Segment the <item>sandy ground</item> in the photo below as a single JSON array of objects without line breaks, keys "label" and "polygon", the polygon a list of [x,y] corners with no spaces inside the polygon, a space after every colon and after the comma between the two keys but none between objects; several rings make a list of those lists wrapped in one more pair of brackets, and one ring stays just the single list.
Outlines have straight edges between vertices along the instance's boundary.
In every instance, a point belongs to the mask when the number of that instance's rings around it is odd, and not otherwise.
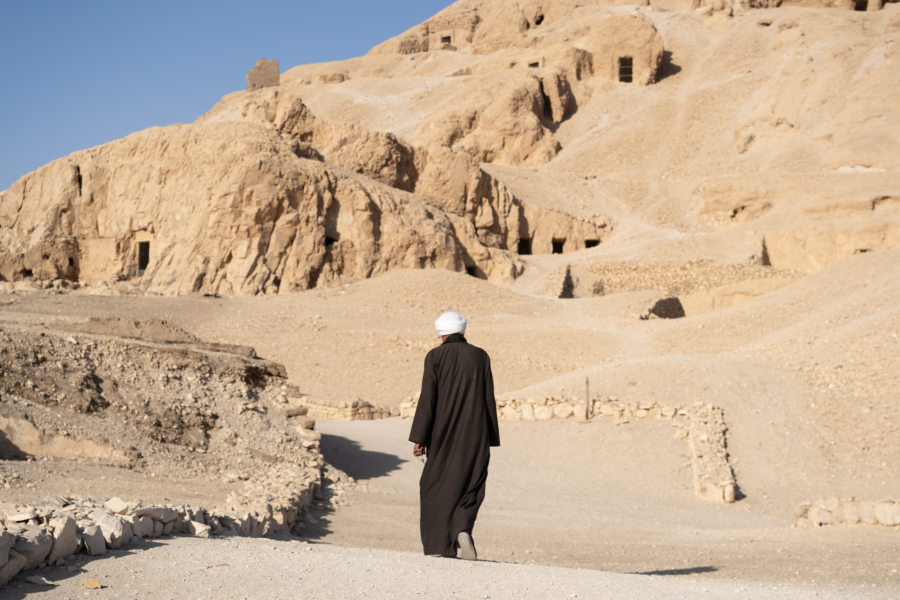
[{"label": "sandy ground", "polygon": [[[0,599],[37,598],[58,599],[91,598],[177,599],[185,598],[214,599],[314,598],[319,599],[368,598],[415,598],[424,597],[498,599],[541,598],[693,599],[698,598],[764,600],[777,598],[839,600],[896,598],[888,592],[851,586],[840,586],[728,581],[670,574],[623,574],[535,565],[513,565],[487,561],[471,562],[426,557],[406,552],[337,547],[296,541],[233,538],[218,540],[179,538],[147,542],[99,561],[76,557],[69,566],[45,570],[41,575],[57,586],[37,585],[17,580],[0,590]],[[83,583],[90,578],[105,586],[99,590],[87,590]]]},{"label": "sandy ground", "polygon": [[[13,294],[2,299],[0,321],[38,321],[112,315],[128,318],[164,318],[207,340],[253,345],[263,357],[286,363],[291,381],[309,394],[342,400],[358,397],[394,406],[417,390],[423,354],[437,342],[430,321],[444,309],[456,309],[470,316],[470,340],[491,352],[498,393],[525,396],[553,393],[579,394],[588,375],[595,394],[612,394],[628,401],[661,400],[684,406],[698,399],[725,407],[731,461],[745,498],[731,506],[706,504],[693,498],[687,446],[663,420],[619,425],[599,418],[590,423],[502,421],[502,446],[494,452],[487,497],[475,534],[482,557],[490,561],[576,567],[619,573],[670,573],[671,577],[644,579],[650,587],[672,581],[672,598],[677,587],[736,595],[740,589],[757,598],[779,589],[794,597],[817,597],[809,586],[844,587],[835,597],[899,597],[898,529],[879,527],[791,528],[798,503],[834,495],[877,499],[899,497],[895,354],[898,250],[859,256],[765,296],[722,310],[674,321],[639,321],[643,296],[626,293],[569,302],[498,287],[467,276],[443,272],[398,271],[370,280],[298,294],[262,298],[136,297],[75,294]],[[408,555],[373,552],[373,572],[391,571],[395,559],[428,579],[430,562],[418,562],[417,480],[421,465],[409,455],[408,424],[393,418],[380,422],[319,422],[325,459],[358,479],[359,485],[343,494],[350,503],[321,512],[306,531],[309,540],[345,549],[317,549],[322,572],[309,578],[310,590],[336,570],[369,564],[367,548],[413,553]],[[5,495],[22,500],[83,490],[83,494],[215,504],[230,491],[222,483],[178,481],[84,463],[3,461],[3,475],[19,474]],[[87,563],[88,572],[109,572],[111,580],[135,574],[132,586],[143,585],[136,561],[147,561],[146,574],[182,557],[195,540],[164,541],[146,553],[132,551]],[[227,540],[203,548],[261,548],[265,541]],[[203,565],[248,564],[248,553],[237,549],[234,559],[203,561]],[[204,591],[209,571],[196,568],[183,576]],[[530,585],[514,566],[486,565],[510,570],[508,585]],[[581,570],[572,585],[581,584],[607,575]],[[549,598],[586,593],[578,586],[566,594],[547,587]],[[380,575],[358,579],[380,593]],[[269,593],[277,586],[259,583],[249,589]],[[271,577],[296,576],[289,570],[273,568]],[[11,593],[30,590],[18,578]],[[643,596],[639,586],[621,593]],[[240,597],[241,587],[224,586]],[[563,581],[574,572],[560,571]]]}]

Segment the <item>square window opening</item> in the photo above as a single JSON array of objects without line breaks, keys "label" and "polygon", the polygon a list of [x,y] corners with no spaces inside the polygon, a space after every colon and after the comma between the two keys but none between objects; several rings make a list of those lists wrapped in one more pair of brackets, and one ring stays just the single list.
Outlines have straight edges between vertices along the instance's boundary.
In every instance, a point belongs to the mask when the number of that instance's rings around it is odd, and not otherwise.
[{"label": "square window opening", "polygon": [[532,238],[519,238],[517,246],[517,253],[520,255],[532,255]]},{"label": "square window opening", "polygon": [[440,41],[441,39],[441,44],[451,44],[452,42],[452,36],[448,35],[444,36],[441,36]]},{"label": "square window opening", "polygon": [[562,254],[564,250],[565,242],[566,242],[565,238],[559,239],[554,238],[552,241],[552,254]]}]

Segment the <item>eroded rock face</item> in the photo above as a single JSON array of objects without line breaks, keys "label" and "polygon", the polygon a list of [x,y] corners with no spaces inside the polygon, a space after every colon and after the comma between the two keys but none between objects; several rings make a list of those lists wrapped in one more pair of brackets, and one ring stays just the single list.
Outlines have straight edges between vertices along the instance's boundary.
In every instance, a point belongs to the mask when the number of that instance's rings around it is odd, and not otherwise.
[{"label": "eroded rock face", "polygon": [[[146,130],[109,144],[74,154],[27,175],[0,196],[0,274],[4,279],[59,278],[61,269],[87,283],[139,277],[144,290],[167,293],[255,294],[309,288],[345,277],[362,279],[395,267],[462,269],[479,253],[493,264],[477,265],[487,275],[515,276],[513,259],[465,247],[466,224],[412,196],[363,176],[317,161],[297,157],[295,144],[304,137],[302,111],[282,110],[273,128],[245,122],[207,122]],[[354,155],[369,161],[358,169],[383,177],[402,186],[404,160],[395,161],[360,151]],[[384,135],[386,152],[404,153]],[[67,240],[54,254],[44,250],[56,240]],[[285,137],[279,131],[301,131],[297,136]],[[337,149],[348,155],[353,149]],[[379,144],[359,143],[368,148]]]}]

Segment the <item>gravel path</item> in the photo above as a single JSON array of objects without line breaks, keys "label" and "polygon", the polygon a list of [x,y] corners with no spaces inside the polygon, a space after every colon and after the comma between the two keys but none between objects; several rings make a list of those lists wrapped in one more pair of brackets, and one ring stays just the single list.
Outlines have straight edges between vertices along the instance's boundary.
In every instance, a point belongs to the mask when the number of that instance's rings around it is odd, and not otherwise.
[{"label": "gravel path", "polygon": [[[886,599],[892,597],[884,590],[843,587],[816,588],[802,585],[698,579],[690,575],[633,575],[557,567],[432,558],[406,552],[339,547],[295,541],[244,538],[204,539],[183,537],[143,542],[141,546],[93,560],[78,555],[68,566],[40,571],[40,576],[57,585],[51,586],[28,583],[20,577],[0,590],[0,598],[71,599],[78,598],[155,599],[280,599],[409,598],[426,597],[496,599],[547,598],[699,599],[758,600],[777,599]],[[99,580],[104,588],[91,591],[84,586],[87,579]]]}]

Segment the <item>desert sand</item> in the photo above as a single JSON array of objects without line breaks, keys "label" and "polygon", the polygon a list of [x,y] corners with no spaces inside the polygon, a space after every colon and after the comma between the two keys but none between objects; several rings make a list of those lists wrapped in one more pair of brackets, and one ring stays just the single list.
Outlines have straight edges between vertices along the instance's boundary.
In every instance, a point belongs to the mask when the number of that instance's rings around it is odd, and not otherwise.
[{"label": "desert sand", "polygon": [[[468,597],[748,597],[894,598],[900,591],[900,491],[900,109],[898,105],[900,11],[894,2],[867,13],[820,5],[754,9],[738,4],[610,6],[595,2],[462,2],[352,61],[297,66],[228,95],[195,123],[152,129],[64,158],[25,176],[0,196],[0,326],[5,364],[24,366],[4,373],[0,417],[26,419],[41,430],[33,455],[0,460],[0,501],[10,512],[48,497],[140,500],[144,503],[270,511],[293,483],[303,482],[292,519],[274,538],[153,538],[93,560],[78,554],[53,567],[23,572],[0,590],[0,595],[62,598],[81,595],[85,578],[98,579],[115,597],[284,597],[410,597],[433,590]],[[471,565],[418,557],[418,471],[401,412],[417,395],[424,354],[439,342],[431,322],[446,309],[469,318],[468,340],[491,354],[497,396],[508,404],[475,537],[483,563]],[[734,502],[698,498],[694,436],[686,428],[694,405],[721,409]],[[587,379],[592,400],[619,411],[541,420],[518,403],[583,402]],[[357,403],[395,416],[373,420],[308,419],[314,410]],[[84,393],[47,365],[79,359],[78,368],[103,383]],[[657,318],[654,304],[677,297],[680,318]],[[173,377],[177,360],[197,360],[190,377]],[[80,449],[67,454],[47,449],[64,437]],[[25,581],[33,573],[59,584],[54,589]],[[622,81],[621,57],[632,57],[630,81]],[[179,589],[158,591],[167,576]],[[861,513],[880,503],[879,518]]]}]

